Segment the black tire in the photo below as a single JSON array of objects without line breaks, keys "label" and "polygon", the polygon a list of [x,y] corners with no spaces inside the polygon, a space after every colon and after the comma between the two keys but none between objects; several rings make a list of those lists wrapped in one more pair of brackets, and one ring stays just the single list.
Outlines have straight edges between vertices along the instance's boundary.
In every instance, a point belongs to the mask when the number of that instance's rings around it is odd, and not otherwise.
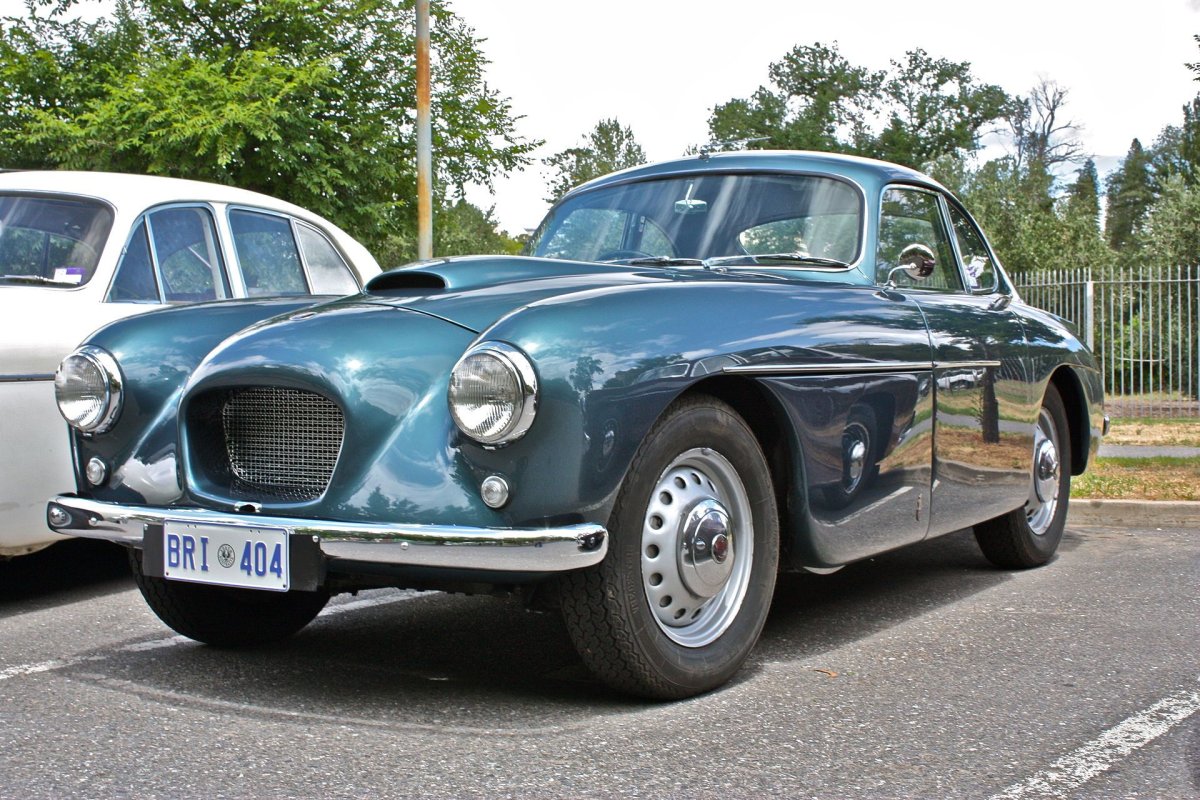
[{"label": "black tire", "polygon": [[[872,406],[860,403],[853,406],[848,414],[846,425],[843,429],[841,451],[843,461],[841,478],[837,483],[824,487],[823,492],[827,506],[833,509],[841,509],[850,505],[866,487],[872,483],[877,472],[881,448],[877,418]],[[857,441],[866,448],[857,471],[853,471],[848,451]]]},{"label": "black tire", "polygon": [[[1023,507],[975,526],[975,537],[985,557],[996,566],[1009,569],[1023,569],[1044,565],[1054,556],[1063,535],[1069,502],[1071,471],[1071,457],[1068,422],[1063,401],[1054,386],[1049,385],[1039,415],[1032,462],[1030,498]],[[1053,491],[1047,488],[1044,442],[1049,442],[1056,464]],[[1039,492],[1039,475],[1042,479],[1042,486]]]},{"label": "black tire", "polygon": [[[679,699],[721,686],[740,668],[761,633],[773,593],[779,557],[779,527],[775,496],[767,463],[751,430],[729,405],[708,396],[696,396],[678,401],[663,415],[640,445],[620,490],[609,523],[610,549],[603,563],[562,577],[562,607],[568,630],[586,666],[605,683],[620,690],[652,699]],[[692,555],[677,556],[681,548]]]},{"label": "black tire", "polygon": [[142,550],[132,549],[130,559],[135,582],[149,606],[166,625],[181,635],[211,645],[225,647],[250,646],[278,641],[293,635],[310,622],[323,609],[329,598],[327,591],[307,592],[274,592],[213,586],[168,580],[144,575],[142,569]]}]

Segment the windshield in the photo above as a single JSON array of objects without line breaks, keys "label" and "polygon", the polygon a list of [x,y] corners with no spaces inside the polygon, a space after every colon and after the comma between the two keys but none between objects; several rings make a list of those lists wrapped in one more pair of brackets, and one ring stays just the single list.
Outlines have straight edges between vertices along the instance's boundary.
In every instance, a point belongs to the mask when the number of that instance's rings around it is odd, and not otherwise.
[{"label": "windshield", "polygon": [[78,198],[57,196],[0,194],[0,284],[75,287],[86,283],[91,279],[113,222],[112,210],[100,202]]},{"label": "windshield", "polygon": [[552,210],[529,244],[530,254],[550,258],[651,264],[705,260],[709,265],[738,266],[738,262],[772,266],[793,264],[807,268],[843,267],[858,258],[863,218],[861,195],[851,184],[834,178],[806,175],[764,174],[707,174],[642,181],[600,188],[568,198]]}]

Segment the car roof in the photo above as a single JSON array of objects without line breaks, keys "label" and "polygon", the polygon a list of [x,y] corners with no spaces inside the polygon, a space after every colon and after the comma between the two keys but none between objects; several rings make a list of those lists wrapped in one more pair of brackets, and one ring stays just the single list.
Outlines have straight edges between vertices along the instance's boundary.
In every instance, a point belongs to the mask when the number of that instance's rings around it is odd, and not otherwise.
[{"label": "car roof", "polygon": [[143,208],[170,202],[204,202],[251,205],[286,212],[305,219],[318,220],[322,218],[305,209],[274,197],[240,188],[205,182],[159,176],[83,171],[21,171],[0,172],[0,191],[22,191],[55,192],[101,199],[119,208],[136,205]]},{"label": "car roof", "polygon": [[583,184],[569,193],[630,180],[695,173],[704,171],[721,172],[757,171],[806,172],[844,176],[855,180],[864,185],[876,186],[891,183],[910,183],[945,189],[938,182],[921,172],[893,163],[856,156],[813,151],[755,150],[711,153],[639,166],[601,177]]}]

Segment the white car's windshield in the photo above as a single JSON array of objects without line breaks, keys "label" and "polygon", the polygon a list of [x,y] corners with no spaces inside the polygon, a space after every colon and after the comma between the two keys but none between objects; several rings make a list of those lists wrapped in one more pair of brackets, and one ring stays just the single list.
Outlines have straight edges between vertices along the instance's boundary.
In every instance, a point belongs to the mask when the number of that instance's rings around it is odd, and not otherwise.
[{"label": "white car's windshield", "polygon": [[776,174],[706,174],[640,181],[599,188],[570,197],[554,208],[529,244],[530,254],[552,258],[668,266],[701,263],[724,266],[761,265],[822,269],[845,267],[858,259],[863,217],[861,193],[848,182],[823,176]]},{"label": "white car's windshield", "polygon": [[91,279],[113,222],[113,212],[104,204],[86,199],[51,195],[0,194],[0,284],[72,287],[84,284]]}]

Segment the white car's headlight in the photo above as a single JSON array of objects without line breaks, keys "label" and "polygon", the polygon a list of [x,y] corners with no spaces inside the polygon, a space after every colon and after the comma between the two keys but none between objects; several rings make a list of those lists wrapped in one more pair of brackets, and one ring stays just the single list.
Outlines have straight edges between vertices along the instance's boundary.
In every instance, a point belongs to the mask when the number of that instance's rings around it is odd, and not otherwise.
[{"label": "white car's headlight", "polygon": [[488,445],[502,445],[517,440],[528,431],[536,415],[538,392],[536,373],[529,358],[517,348],[502,342],[485,342],[472,347],[457,363],[451,372],[448,396],[449,406],[454,422],[462,432],[475,441]]},{"label": "white car's headlight", "polygon": [[55,393],[60,412],[70,425],[84,433],[101,433],[111,428],[119,415],[122,403],[122,376],[115,358],[105,350],[92,346],[83,346],[64,359],[55,375]]}]

